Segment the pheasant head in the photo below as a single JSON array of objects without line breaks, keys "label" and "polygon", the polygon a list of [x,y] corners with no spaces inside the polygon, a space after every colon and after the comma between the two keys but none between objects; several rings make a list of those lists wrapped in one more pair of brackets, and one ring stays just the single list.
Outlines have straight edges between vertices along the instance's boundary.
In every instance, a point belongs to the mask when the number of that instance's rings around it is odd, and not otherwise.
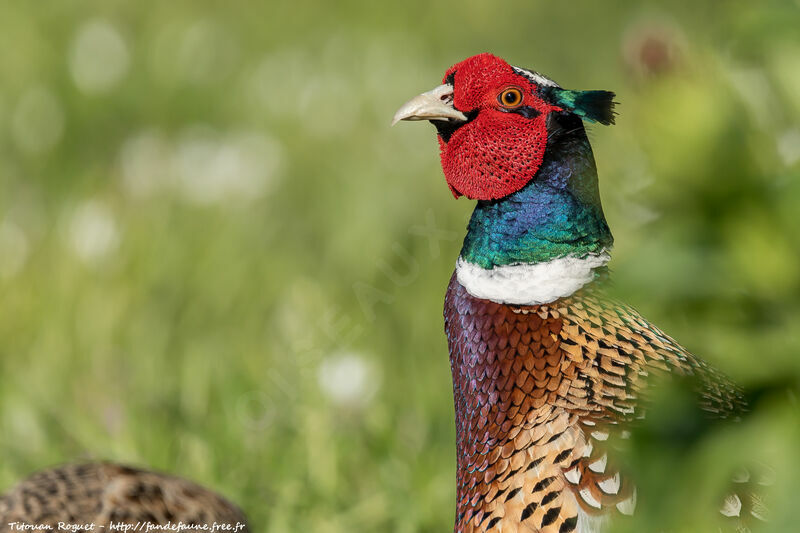
[{"label": "pheasant head", "polygon": [[562,128],[555,118],[568,114],[603,124],[614,123],[613,93],[606,91],[573,91],[562,89],[553,81],[533,71],[513,66],[497,56],[484,53],[469,58],[449,68],[445,74],[442,85],[411,100],[399,109],[394,118],[395,123],[401,120],[429,120],[437,127],[442,166],[450,189],[456,197],[463,195],[471,199],[493,200],[505,197],[521,189],[536,175],[544,160],[552,130]]}]

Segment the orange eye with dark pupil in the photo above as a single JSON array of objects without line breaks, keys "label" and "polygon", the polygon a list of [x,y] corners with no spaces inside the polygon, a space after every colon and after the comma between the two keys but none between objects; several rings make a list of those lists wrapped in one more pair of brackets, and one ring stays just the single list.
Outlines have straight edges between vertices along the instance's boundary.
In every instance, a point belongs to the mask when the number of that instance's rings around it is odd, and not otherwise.
[{"label": "orange eye with dark pupil", "polygon": [[498,98],[499,103],[504,107],[509,108],[513,108],[518,106],[522,103],[523,97],[522,93],[519,89],[515,88],[508,88],[501,93]]}]

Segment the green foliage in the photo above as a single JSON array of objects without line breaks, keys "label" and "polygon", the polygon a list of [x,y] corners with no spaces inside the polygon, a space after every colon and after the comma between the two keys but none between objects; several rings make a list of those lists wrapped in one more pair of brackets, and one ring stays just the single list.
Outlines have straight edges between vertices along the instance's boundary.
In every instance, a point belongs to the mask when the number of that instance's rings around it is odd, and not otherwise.
[{"label": "green foliage", "polygon": [[521,66],[536,68],[570,89],[607,89],[617,92],[617,126],[591,131],[608,219],[617,241],[613,270],[619,295],[680,341],[749,388],[789,382],[766,392],[742,425],[708,428],[678,443],[652,439],[685,411],[662,408],[634,442],[629,466],[640,479],[641,510],[630,530],[698,531],[736,464],[753,458],[775,466],[772,531],[792,531],[800,466],[797,404],[787,391],[800,375],[800,126],[800,11],[796,2],[664,2],[662,6],[617,2],[438,2],[181,2],[4,2],[0,13],[0,489],[38,468],[82,458],[105,458],[172,471],[216,488],[243,505],[260,532],[448,531],[454,514],[454,437],[450,375],[441,317],[442,299],[472,205],[453,200],[440,173],[433,129],[426,125],[388,127],[392,114],[405,100],[436,85],[447,66],[476,52],[491,51]]}]

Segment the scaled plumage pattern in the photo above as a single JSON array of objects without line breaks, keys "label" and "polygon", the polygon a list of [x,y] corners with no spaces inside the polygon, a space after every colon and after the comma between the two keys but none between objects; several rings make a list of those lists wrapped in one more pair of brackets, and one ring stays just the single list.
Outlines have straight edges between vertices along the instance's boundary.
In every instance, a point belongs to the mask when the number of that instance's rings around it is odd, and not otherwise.
[{"label": "scaled plumage pattern", "polygon": [[246,519],[241,510],[220,496],[192,482],[180,478],[109,463],[88,463],[67,465],[34,474],[0,497],[0,532],[24,530],[10,524],[34,526],[51,526],[51,530],[57,530],[59,522],[78,527],[74,533],[109,530],[110,524],[174,524],[197,525],[230,524],[229,531],[248,532]]},{"label": "scaled plumage pattern", "polygon": [[647,381],[651,374],[669,372],[698,377],[706,386],[702,394],[703,409],[724,418],[744,408],[739,392],[727,379],[690,354],[628,306],[609,300],[602,292],[588,287],[550,304],[534,306],[510,306],[472,297],[453,277],[448,288],[444,311],[453,371],[458,441],[457,532],[498,531],[551,532],[592,531],[578,528],[578,522],[615,513],[630,514],[635,510],[636,494],[633,484],[609,461],[610,446],[626,436],[626,425],[644,415]]},{"label": "scaled plumage pattern", "polygon": [[[479,54],[455,65],[446,72],[443,85],[410,101],[399,110],[394,120],[430,120],[437,128],[444,175],[454,194],[478,200],[445,299],[444,314],[453,380],[457,438],[457,504],[454,532],[597,533],[616,517],[635,512],[637,495],[635,484],[617,465],[613,456],[639,418],[645,416],[655,376],[689,376],[697,385],[700,408],[713,418],[733,418],[747,407],[740,391],[728,379],[682,347],[630,307],[605,295],[603,286],[609,274],[605,266],[613,240],[602,211],[595,162],[582,120],[606,124],[614,123],[614,94],[606,91],[569,91],[534,71],[512,66],[491,54]],[[739,520],[743,508],[737,495],[723,506],[723,515]]]}]

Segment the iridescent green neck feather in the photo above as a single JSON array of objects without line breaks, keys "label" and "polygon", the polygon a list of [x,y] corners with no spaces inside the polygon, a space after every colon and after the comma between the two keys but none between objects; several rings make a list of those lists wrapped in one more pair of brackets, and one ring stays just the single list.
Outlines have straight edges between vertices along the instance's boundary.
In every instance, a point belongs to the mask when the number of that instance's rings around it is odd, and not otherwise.
[{"label": "iridescent green neck feather", "polygon": [[479,201],[470,220],[461,253],[462,259],[486,269],[503,265],[543,263],[556,258],[570,256],[582,257],[608,249],[614,242],[603,213],[599,194],[596,168],[592,151],[582,123],[577,116],[553,113],[548,125],[548,146],[542,165],[533,179],[520,190],[499,200]]}]

